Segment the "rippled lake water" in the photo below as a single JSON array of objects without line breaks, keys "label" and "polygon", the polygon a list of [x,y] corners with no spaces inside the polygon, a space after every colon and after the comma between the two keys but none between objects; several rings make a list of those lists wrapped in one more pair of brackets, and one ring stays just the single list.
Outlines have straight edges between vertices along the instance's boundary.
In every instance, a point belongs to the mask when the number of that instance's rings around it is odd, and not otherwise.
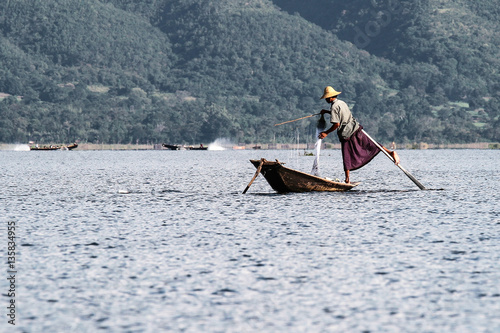
[{"label": "rippled lake water", "polygon": [[[263,177],[259,176],[246,194],[241,194],[256,170],[247,160],[253,158],[278,159],[290,167],[307,172],[311,170],[314,156],[299,156],[300,151],[102,151],[0,152],[0,210],[3,229],[2,259],[6,256],[7,222],[15,221],[17,229],[16,331],[37,332],[359,332],[500,332],[500,231],[499,188],[500,150],[400,150],[402,165],[431,190],[421,191],[382,154],[364,168],[351,173],[351,180],[363,182],[354,191],[340,193],[275,194]],[[322,176],[343,179],[340,150],[322,151],[320,165]],[[8,280],[4,278],[0,285],[3,297],[1,332],[13,331],[6,318]],[[8,268],[4,259],[4,276]]]}]

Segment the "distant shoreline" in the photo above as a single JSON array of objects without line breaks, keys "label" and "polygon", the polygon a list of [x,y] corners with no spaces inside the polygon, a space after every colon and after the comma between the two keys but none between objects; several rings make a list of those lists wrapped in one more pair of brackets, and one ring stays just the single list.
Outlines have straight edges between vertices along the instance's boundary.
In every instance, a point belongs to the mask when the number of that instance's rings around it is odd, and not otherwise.
[{"label": "distant shoreline", "polygon": [[[500,143],[493,143],[483,142],[481,143],[455,144],[431,144],[423,143],[395,144],[395,150],[401,150],[409,149],[414,150],[439,149],[500,149]],[[211,144],[203,144],[209,147],[209,150],[314,150],[314,143],[302,144],[242,144],[227,145],[217,146],[218,149],[210,149]],[[161,144],[100,144],[80,143],[76,151],[114,150],[118,151],[123,150],[169,150],[161,147]],[[0,144],[0,150],[19,151],[29,151],[29,144]],[[323,143],[322,149],[340,149],[340,144]],[[386,144],[386,147],[393,149],[392,144]]]}]

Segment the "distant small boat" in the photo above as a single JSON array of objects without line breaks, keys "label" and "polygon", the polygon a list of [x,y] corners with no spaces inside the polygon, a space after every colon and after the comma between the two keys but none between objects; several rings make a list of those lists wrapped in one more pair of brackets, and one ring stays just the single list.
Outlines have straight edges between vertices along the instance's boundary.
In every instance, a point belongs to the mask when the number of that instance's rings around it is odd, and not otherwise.
[{"label": "distant small boat", "polygon": [[208,147],[204,147],[201,143],[199,147],[190,146],[172,145],[163,143],[162,146],[170,150],[208,150]]},{"label": "distant small boat", "polygon": [[78,143],[74,143],[67,146],[57,145],[41,146],[35,145],[37,146],[30,146],[30,150],[37,151],[43,151],[62,150],[72,150],[78,147]]},{"label": "distant small boat", "polygon": [[68,150],[72,150],[77,148],[78,146],[78,144],[76,143],[72,143],[74,144],[71,144],[66,147]]},{"label": "distant small boat", "polygon": [[49,146],[30,146],[30,150],[43,151],[56,150],[60,150],[61,148],[61,146],[55,146],[51,145]]},{"label": "distant small boat", "polygon": [[163,143],[162,146],[170,150],[181,150],[183,147],[179,145],[172,145]]},{"label": "distant small boat", "polygon": [[264,158],[260,160],[249,160],[257,168],[257,172],[245,191],[244,194],[260,171],[272,188],[279,193],[298,192],[323,191],[348,191],[360,184],[359,182],[351,183],[345,183],[333,181],[328,179],[315,176],[282,166],[284,163],[277,161],[268,161]]},{"label": "distant small boat", "polygon": [[204,146],[200,144],[200,146],[198,147],[194,147],[192,146],[184,147],[188,150],[208,150],[208,147],[204,147]]}]

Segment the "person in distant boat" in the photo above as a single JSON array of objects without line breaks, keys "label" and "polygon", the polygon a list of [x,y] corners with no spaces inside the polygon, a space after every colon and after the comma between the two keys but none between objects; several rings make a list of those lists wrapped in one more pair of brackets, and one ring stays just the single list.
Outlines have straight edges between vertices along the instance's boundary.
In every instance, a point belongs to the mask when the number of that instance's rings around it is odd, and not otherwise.
[{"label": "person in distant boat", "polygon": [[[370,162],[381,150],[361,131],[363,128],[353,116],[346,103],[336,98],[341,92],[336,91],[331,86],[327,86],[324,90],[323,96],[321,98],[331,105],[329,110],[321,110],[322,115],[326,113],[330,114],[332,126],[319,134],[318,138],[322,139],[328,136],[328,134],[336,130],[340,141],[345,175],[345,182],[350,184],[350,171],[358,169]],[[397,153],[388,149],[381,145],[382,148],[393,157],[395,164],[399,164],[400,160]]]}]

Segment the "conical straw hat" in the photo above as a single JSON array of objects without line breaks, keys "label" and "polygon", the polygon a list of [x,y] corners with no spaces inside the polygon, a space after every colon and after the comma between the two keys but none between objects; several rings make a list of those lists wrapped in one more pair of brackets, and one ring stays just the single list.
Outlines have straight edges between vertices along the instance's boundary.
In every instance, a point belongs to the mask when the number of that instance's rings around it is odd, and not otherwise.
[{"label": "conical straw hat", "polygon": [[341,94],[341,92],[335,91],[335,89],[330,86],[328,86],[324,89],[324,93],[323,96],[319,99],[323,99],[336,96],[340,94]]}]

